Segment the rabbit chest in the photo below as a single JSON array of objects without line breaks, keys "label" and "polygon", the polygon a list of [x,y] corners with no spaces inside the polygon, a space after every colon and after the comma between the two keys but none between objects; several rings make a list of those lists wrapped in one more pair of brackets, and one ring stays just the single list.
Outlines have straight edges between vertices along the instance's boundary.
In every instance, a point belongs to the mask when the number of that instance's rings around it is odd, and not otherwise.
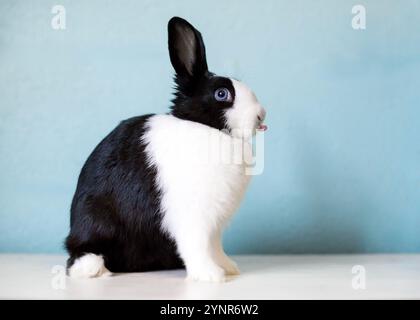
[{"label": "rabbit chest", "polygon": [[161,194],[161,210],[164,214],[163,225],[170,232],[174,225],[179,224],[179,220],[187,223],[192,221],[196,224],[223,225],[236,210],[243,196],[250,179],[246,172],[252,158],[252,149],[248,141],[233,137],[222,131],[195,122],[179,119],[171,115],[155,115],[149,119],[146,132],[142,138],[146,145],[148,164],[155,167],[157,174],[155,182]]}]

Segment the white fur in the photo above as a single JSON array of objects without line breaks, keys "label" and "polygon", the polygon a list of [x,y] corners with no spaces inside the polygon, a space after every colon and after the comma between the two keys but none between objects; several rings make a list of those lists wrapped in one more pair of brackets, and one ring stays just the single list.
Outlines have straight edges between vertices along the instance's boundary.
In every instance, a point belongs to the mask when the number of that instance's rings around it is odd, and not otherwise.
[{"label": "white fur", "polygon": [[[237,137],[248,139],[254,133],[257,126],[265,120],[266,113],[265,109],[260,105],[254,93],[244,84],[234,79],[230,79],[233,84],[235,92],[235,97],[233,106],[226,111],[225,114],[228,126],[232,129],[232,134]],[[259,115],[261,120],[257,120]]]},{"label": "white fur", "polygon": [[112,273],[105,267],[103,258],[101,255],[97,255],[90,253],[88,253],[77,259],[74,263],[69,269],[69,276],[75,278],[88,278],[99,277],[104,276],[102,277],[110,276]]},{"label": "white fur", "polygon": [[[224,253],[221,240],[222,231],[239,205],[250,179],[245,173],[246,161],[252,154],[249,142],[242,139],[243,135],[231,135],[198,123],[179,119],[170,115],[156,115],[148,121],[148,130],[143,139],[147,144],[146,151],[149,162],[157,167],[157,184],[162,194],[161,208],[164,213],[162,228],[175,240],[180,255],[186,266],[188,278],[195,280],[210,281],[224,281],[227,274],[239,274],[236,264]],[[255,129],[257,114],[262,114],[263,110],[252,93],[243,85],[234,80],[236,97],[232,112],[227,112],[229,127],[234,128]]]}]

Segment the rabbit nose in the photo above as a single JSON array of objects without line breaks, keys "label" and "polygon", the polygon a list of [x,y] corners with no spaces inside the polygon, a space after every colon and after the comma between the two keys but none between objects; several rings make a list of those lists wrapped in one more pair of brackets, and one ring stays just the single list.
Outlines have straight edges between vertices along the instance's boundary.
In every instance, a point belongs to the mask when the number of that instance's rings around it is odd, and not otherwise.
[{"label": "rabbit nose", "polygon": [[262,108],[260,112],[257,116],[258,120],[260,121],[264,121],[264,120],[266,116],[266,112],[264,108]]}]

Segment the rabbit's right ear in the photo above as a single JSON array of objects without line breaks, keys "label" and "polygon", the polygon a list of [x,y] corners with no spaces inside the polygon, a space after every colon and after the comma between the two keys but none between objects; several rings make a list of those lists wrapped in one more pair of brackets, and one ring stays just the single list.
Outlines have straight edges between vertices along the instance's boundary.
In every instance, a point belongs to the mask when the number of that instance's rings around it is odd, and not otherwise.
[{"label": "rabbit's right ear", "polygon": [[168,45],[171,62],[178,76],[189,80],[190,79],[199,77],[205,74],[208,70],[205,51],[205,47],[200,32],[184,19],[177,17],[173,17],[168,24]]}]

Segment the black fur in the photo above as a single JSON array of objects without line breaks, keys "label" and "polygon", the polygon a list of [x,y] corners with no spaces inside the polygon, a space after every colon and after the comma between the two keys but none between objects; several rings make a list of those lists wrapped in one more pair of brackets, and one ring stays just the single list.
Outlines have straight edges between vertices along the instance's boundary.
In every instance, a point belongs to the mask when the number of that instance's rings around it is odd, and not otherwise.
[{"label": "black fur", "polygon": [[150,270],[178,268],[183,265],[176,252],[175,244],[161,231],[160,226],[162,218],[159,205],[160,201],[159,193],[155,186],[156,167],[146,165],[145,145],[140,140],[144,132],[147,119],[153,115],[146,115],[125,120],[99,144],[87,160],[80,174],[77,188],[71,207],[71,231],[66,240],[66,247],[70,254],[68,262],[68,268],[72,265],[75,259],[86,253],[102,254],[107,268],[114,272],[146,271]]},{"label": "black fur", "polygon": [[178,85],[175,99],[173,101],[173,105],[171,108],[171,114],[179,118],[198,122],[213,127],[220,130],[224,129],[228,130],[226,123],[224,114],[227,108],[232,107],[233,102],[220,102],[215,100],[214,95],[215,90],[221,87],[225,87],[230,91],[233,98],[235,97],[235,92],[231,80],[226,78],[208,75],[204,75],[198,83],[195,90],[191,95],[187,95],[181,86]]},{"label": "black fur", "polygon": [[[176,245],[160,228],[163,213],[160,209],[160,194],[155,184],[156,168],[146,163],[145,145],[140,139],[145,133],[147,120],[154,115],[147,115],[124,120],[96,147],[82,168],[71,207],[71,230],[64,244],[70,255],[66,266],[70,267],[76,259],[86,253],[91,253],[103,255],[106,267],[113,272],[128,272],[180,268],[183,264],[177,253]],[[208,71],[204,45],[200,33],[186,21],[180,18],[172,18],[168,25],[169,46],[170,58],[176,72],[175,81],[177,90],[170,113],[179,118],[198,122],[219,129],[226,129],[224,112],[233,105],[235,94],[231,79],[216,76]],[[216,88],[226,87],[232,95],[232,100],[223,102],[217,101],[214,96]]]},{"label": "black fur", "polygon": [[[193,26],[183,19],[175,17],[168,22],[168,45],[172,64],[176,72],[175,78],[176,88],[175,98],[170,112],[175,116],[182,119],[194,121],[219,129],[230,129],[226,126],[224,114],[227,108],[232,107],[235,96],[234,88],[231,80],[227,78],[217,76],[208,71],[205,48],[200,32],[196,30]],[[232,96],[232,102],[224,102],[216,101],[214,97],[215,90],[222,87],[228,88]],[[181,44],[192,42],[192,47],[196,50],[189,50],[191,46],[184,46]]]}]

